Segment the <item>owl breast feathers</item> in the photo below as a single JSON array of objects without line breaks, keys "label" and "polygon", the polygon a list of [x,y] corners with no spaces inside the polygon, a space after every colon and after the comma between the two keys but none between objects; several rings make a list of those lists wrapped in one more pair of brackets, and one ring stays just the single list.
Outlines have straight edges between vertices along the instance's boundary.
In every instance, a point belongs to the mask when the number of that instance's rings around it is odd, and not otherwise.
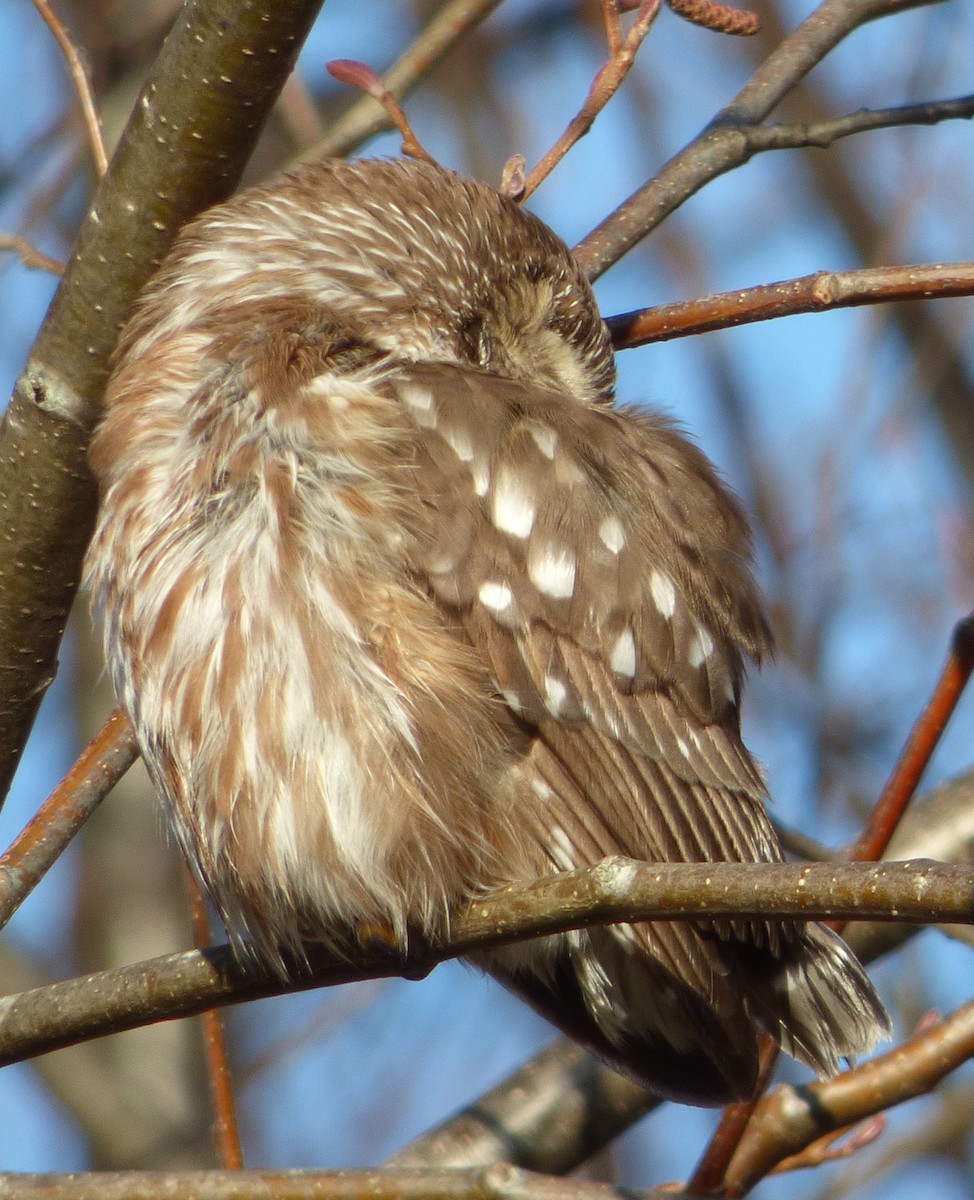
[{"label": "owl breast feathers", "polygon": [[[766,653],[770,639],[751,577],[746,522],[705,458],[660,417],[614,405],[612,352],[590,290],[567,249],[542,223],[489,189],[423,163],[377,162],[312,164],[214,208],[185,229],[125,329],[91,456],[103,502],[86,572],[119,701],[132,717],[152,780],[168,802],[176,835],[222,913],[232,942],[274,965],[309,941],[351,954],[360,923],[389,928],[398,942],[447,935],[451,910],[483,890],[592,864],[613,853],[650,861],[780,861],[760,775],[739,737],[738,701],[744,661]],[[743,920],[625,925],[576,932],[486,954],[480,963],[595,1052],[664,1093],[689,1102],[718,1103],[753,1089],[760,1028],[820,1073],[869,1048],[888,1028],[887,1016],[857,961],[824,926]]]}]

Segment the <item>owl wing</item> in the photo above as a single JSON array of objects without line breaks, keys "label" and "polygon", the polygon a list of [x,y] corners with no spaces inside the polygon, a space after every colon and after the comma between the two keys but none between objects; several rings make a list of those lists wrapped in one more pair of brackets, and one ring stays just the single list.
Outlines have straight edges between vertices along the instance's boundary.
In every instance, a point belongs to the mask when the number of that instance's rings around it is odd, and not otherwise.
[{"label": "owl wing", "polygon": [[[750,574],[748,536],[742,513],[705,458],[664,419],[632,410],[584,406],[565,396],[468,369],[436,364],[411,367],[391,385],[416,431],[415,477],[424,514],[406,545],[413,572],[459,623],[489,666],[499,694],[529,734],[527,749],[513,769],[519,781],[518,827],[531,831],[553,871],[588,866],[613,853],[650,861],[778,861],[781,853],[763,805],[764,784],[739,735],[738,699],[745,658],[759,659],[770,649],[770,638]],[[754,1021],[769,1029],[786,1050],[822,1072],[834,1070],[838,1057],[870,1047],[884,1027],[885,1014],[865,975],[841,942],[821,926],[752,921],[618,925],[569,935],[545,972],[514,950],[493,955],[487,966],[555,1021],[606,1057],[679,1099],[716,1103],[746,1092],[758,1066]]]},{"label": "owl wing", "polygon": [[[746,525],[733,498],[724,490],[706,459],[663,419],[632,410],[583,406],[564,396],[460,367],[414,366],[395,386],[418,431],[417,484],[426,501],[427,520],[410,551],[414,567],[439,602],[460,615],[469,636],[489,664],[500,694],[519,719],[533,730],[613,831],[621,852],[659,861],[760,860],[779,857],[762,805],[763,783],[739,736],[738,698],[744,658],[766,654],[770,639],[749,572]],[[650,807],[633,804],[632,781],[644,776],[647,792],[670,801]]]}]

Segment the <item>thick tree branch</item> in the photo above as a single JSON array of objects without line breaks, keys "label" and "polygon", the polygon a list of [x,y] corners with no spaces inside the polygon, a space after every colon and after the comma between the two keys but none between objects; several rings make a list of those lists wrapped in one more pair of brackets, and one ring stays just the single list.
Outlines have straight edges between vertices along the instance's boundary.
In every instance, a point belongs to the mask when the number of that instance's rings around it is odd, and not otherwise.
[{"label": "thick tree branch", "polygon": [[484,1167],[496,1162],[512,1163],[529,1170],[561,1175],[572,1171],[612,1141],[640,1117],[660,1103],[659,1097],[608,1067],[575,1044],[560,1038],[490,1091],[440,1125],[408,1144],[388,1161],[388,1167]]}]

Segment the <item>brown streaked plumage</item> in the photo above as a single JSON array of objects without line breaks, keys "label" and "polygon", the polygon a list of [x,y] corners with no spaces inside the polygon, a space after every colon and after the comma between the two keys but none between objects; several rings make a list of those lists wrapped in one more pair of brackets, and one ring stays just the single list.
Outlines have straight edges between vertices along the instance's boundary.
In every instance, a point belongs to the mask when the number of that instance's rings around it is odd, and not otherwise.
[{"label": "brown streaked plumage", "polygon": [[[739,735],[738,700],[745,661],[765,655],[771,641],[751,577],[746,521],[705,458],[660,417],[613,405],[613,356],[590,291],[566,248],[544,225],[489,189],[423,163],[326,163],[305,167],[204,214],[183,232],[125,329],[91,456],[103,503],[86,570],[119,699],[133,719],[151,776],[170,804],[176,834],[222,912],[232,941],[273,963],[308,939],[348,953],[355,923],[389,925],[397,939],[444,936],[452,909],[482,890],[623,854],[651,861],[778,861],[781,853],[763,806],[764,784]],[[753,1088],[759,1028],[820,1073],[886,1034],[889,1020],[857,961],[823,926],[740,921],[625,925],[574,933],[485,955],[482,964],[599,1053],[669,1096],[716,1104]]]}]

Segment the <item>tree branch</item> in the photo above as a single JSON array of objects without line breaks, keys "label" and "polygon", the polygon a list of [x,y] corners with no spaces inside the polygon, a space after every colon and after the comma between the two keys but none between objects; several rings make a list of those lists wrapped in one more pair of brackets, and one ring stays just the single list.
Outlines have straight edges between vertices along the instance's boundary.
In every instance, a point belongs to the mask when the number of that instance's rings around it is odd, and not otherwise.
[{"label": "tree branch", "polygon": [[418,979],[443,960],[515,941],[600,923],[735,916],[739,918],[862,919],[920,922],[970,922],[974,913],[974,870],[927,862],[880,864],[648,864],[613,857],[588,870],[565,873],[528,884],[513,886],[476,900],[456,919],[449,944],[412,950],[404,961],[370,948],[352,964],[309,949],[309,964],[290,963],[287,984],[266,970],[235,958],[227,946],[174,954],[0,999],[0,1066],[82,1040],[148,1024],[158,1020],[197,1014],[210,1007],[371,978],[401,975]]},{"label": "tree branch", "polygon": [[[436,13],[412,44],[380,78],[381,85],[395,100],[400,101],[449,53],[452,48],[480,24],[503,0],[450,0]],[[363,96],[332,124],[315,146],[301,157],[307,159],[346,156],[373,134],[395,128],[385,109],[372,96]]]},{"label": "tree branch", "polygon": [[800,1153],[820,1138],[908,1100],[929,1093],[943,1078],[974,1055],[974,1001],[969,1003],[891,1051],[829,1080],[819,1080],[798,1089],[785,1084],[759,1101],[754,1118],[724,1178],[728,1195],[743,1195],[786,1158]]},{"label": "tree branch", "polygon": [[83,824],[137,758],[138,750],[135,734],[130,721],[120,710],[115,710],[95,737],[7,851],[0,858],[0,930],[69,844]]},{"label": "tree branch", "polygon": [[735,98],[688,145],[666,163],[654,177],[613,212],[575,248],[575,254],[590,280],[598,278],[681,204],[711,180],[745,163],[754,153],[748,139],[748,129],[761,123],[785,96],[824,57],[855,29],[869,21],[918,7],[934,0],[826,0],[766,58]]},{"label": "tree branch", "polygon": [[773,150],[811,147],[826,148],[845,137],[882,128],[889,128],[913,125],[931,125],[954,119],[970,119],[974,114],[974,94],[957,98],[875,110],[863,109],[841,117],[806,123],[761,125],[742,130],[749,142],[752,154]]},{"label": "tree branch", "polygon": [[821,271],[811,275],[707,296],[696,300],[656,306],[607,317],[606,321],[616,349],[625,349],[802,313],[831,311],[839,308],[918,299],[965,297],[974,295],[974,262],[947,264],[919,264],[835,272]]},{"label": "tree branch", "polygon": [[[308,1200],[619,1200],[619,1190],[613,1185],[535,1175],[506,1164],[497,1164],[484,1169],[321,1171],[289,1171],[95,1172],[65,1175],[0,1174],[0,1200],[149,1200]],[[672,1191],[653,1189],[639,1193],[643,1200],[672,1200]]]}]

